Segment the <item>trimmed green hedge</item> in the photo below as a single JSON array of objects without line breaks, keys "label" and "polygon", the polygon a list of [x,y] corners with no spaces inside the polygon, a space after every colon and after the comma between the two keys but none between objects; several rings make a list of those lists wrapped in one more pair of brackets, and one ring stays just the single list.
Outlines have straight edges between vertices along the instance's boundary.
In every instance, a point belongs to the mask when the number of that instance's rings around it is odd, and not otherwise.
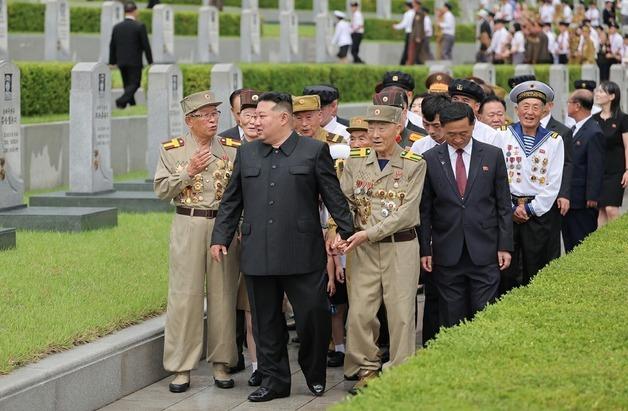
[{"label": "trimmed green hedge", "polygon": [[[342,102],[352,102],[367,101],[372,98],[374,87],[381,79],[386,71],[395,69],[410,73],[415,79],[417,94],[425,91],[424,82],[429,73],[428,66],[414,66],[410,67],[390,66],[319,64],[241,64],[245,86],[261,90],[280,90],[299,95],[305,85],[316,83],[331,83],[339,88]],[[67,113],[72,63],[38,63],[22,62],[17,64],[22,71],[22,106],[24,116]],[[180,64],[184,79],[184,94],[210,88],[210,75],[212,66],[208,64]],[[497,85],[509,90],[506,80],[514,75],[514,67],[510,65],[496,66]],[[453,77],[467,77],[472,75],[473,65],[453,66]],[[538,78],[543,81],[547,81],[549,74],[549,65],[539,65],[534,67]],[[580,66],[569,66],[571,80],[580,78]],[[146,87],[147,73],[143,74],[143,86]]]},{"label": "trimmed green hedge", "polygon": [[516,289],[477,315],[473,321],[442,331],[426,350],[422,350],[404,364],[388,371],[368,386],[363,393],[336,406],[334,410],[554,410],[562,409],[597,410],[628,410],[628,305],[626,301],[628,288],[628,214],[618,220],[598,230],[573,252],[553,262],[539,273],[530,286]]},{"label": "trimmed green hedge", "polygon": [[[372,19],[365,19],[365,28],[364,39],[369,40],[381,40],[404,41],[405,33],[400,30],[393,30],[392,25],[398,22],[396,20]],[[456,29],[455,38],[457,42],[462,42],[467,43],[475,41],[475,26],[472,24],[457,24]]]}]

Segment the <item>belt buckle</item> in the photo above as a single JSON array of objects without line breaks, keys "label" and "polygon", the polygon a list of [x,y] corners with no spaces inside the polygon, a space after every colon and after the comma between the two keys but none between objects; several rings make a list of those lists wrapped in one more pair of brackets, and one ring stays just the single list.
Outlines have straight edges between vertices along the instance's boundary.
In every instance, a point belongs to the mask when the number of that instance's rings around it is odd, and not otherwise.
[{"label": "belt buckle", "polygon": [[192,216],[194,216],[195,208],[191,208],[190,211],[191,209],[190,216],[194,217]]},{"label": "belt buckle", "polygon": [[524,198],[517,198],[517,204],[523,206],[525,206],[526,202],[526,199]]}]

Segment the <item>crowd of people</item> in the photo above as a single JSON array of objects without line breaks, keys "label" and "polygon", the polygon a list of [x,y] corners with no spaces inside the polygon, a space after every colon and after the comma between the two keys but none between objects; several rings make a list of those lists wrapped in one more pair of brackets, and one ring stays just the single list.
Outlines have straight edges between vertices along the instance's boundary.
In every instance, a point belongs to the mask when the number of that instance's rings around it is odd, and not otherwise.
[{"label": "crowd of people", "polygon": [[[181,103],[189,133],[163,143],[153,185],[158,196],[177,206],[170,237],[170,273],[163,367],[175,375],[169,391],[182,393],[190,387],[190,373],[205,352],[218,388],[233,388],[232,373],[244,370],[243,344],[247,348],[253,371],[247,384],[258,388],[247,397],[255,402],[290,396],[291,378],[287,348],[290,311],[293,315],[299,346],[298,361],[310,391],[318,397],[325,392],[327,367],[344,367],[345,378],[356,382],[350,392],[356,394],[383,370],[399,365],[416,352],[416,293],[425,292],[422,345],[433,339],[440,329],[468,319],[514,287],[527,285],[544,266],[561,255],[561,241],[568,253],[601,225],[618,216],[628,179],[628,116],[618,108],[622,91],[615,83],[577,80],[566,108],[575,125],[569,128],[550,115],[555,101],[552,88],[530,76],[512,77],[507,97],[516,105],[517,121],[508,120],[503,99],[493,93],[494,87],[476,78],[452,78],[446,73],[432,73],[426,80],[426,95],[414,95],[415,80],[405,72],[389,71],[374,88],[373,101],[363,115],[346,120],[337,117],[340,94],[334,85],[316,84],[304,88],[299,96],[274,91],[236,90],[228,101],[237,126],[218,133],[219,102],[210,90],[187,95]],[[203,345],[203,308],[207,309],[207,346]]]}]

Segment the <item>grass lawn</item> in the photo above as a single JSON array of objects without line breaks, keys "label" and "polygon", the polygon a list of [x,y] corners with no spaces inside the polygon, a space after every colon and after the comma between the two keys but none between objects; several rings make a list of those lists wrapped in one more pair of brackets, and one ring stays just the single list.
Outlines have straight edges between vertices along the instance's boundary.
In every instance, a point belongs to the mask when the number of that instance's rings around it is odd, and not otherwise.
[{"label": "grass lawn", "polygon": [[[277,38],[280,37],[280,25],[275,23],[264,23],[262,29],[263,37],[273,37]],[[316,29],[315,25],[311,25],[299,24],[299,38],[311,38],[315,37],[316,33]]]}]

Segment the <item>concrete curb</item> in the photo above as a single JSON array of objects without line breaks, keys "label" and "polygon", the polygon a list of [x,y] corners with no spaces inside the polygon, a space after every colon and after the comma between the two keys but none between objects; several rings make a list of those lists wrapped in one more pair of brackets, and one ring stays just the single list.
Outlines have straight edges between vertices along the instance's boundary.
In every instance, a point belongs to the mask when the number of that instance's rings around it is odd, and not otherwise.
[{"label": "concrete curb", "polygon": [[97,409],[166,377],[168,373],[162,368],[163,344],[165,315],[158,317],[124,329],[90,343],[46,358],[39,362],[25,366],[6,376],[0,376],[0,410],[6,411],[89,410]]}]

